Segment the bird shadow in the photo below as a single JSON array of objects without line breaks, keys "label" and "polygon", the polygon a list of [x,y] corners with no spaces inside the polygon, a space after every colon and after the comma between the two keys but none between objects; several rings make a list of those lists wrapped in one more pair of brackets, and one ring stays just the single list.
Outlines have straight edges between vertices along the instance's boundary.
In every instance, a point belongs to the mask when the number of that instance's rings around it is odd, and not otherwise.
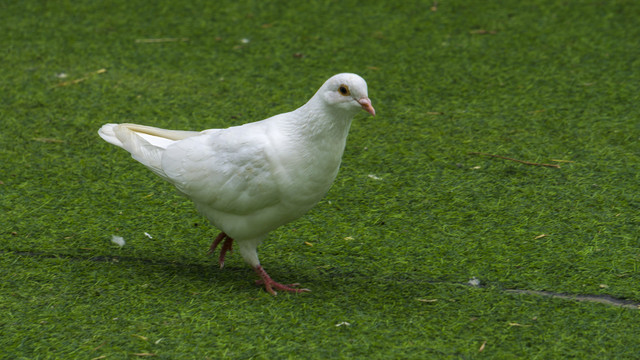
[{"label": "bird shadow", "polygon": [[[114,254],[87,254],[68,252],[42,251],[6,250],[0,250],[0,254],[9,254],[38,259],[54,259],[75,262],[88,262],[110,264],[116,264],[121,267],[125,267],[130,271],[142,278],[147,278],[150,272],[166,279],[178,279],[182,282],[188,282],[192,284],[202,283],[207,287],[225,287],[232,288],[245,287],[250,290],[258,278],[252,270],[246,265],[236,265],[228,262],[222,269],[218,266],[217,257],[211,257],[208,261],[184,259],[180,260],[163,258],[155,258]],[[274,279],[291,279],[291,271],[274,266],[269,272]],[[304,279],[294,279],[298,281],[311,282],[311,276],[305,276]]]},{"label": "bird shadow", "polygon": [[0,254],[8,254],[39,259],[60,259],[75,262],[86,262],[118,264],[136,272],[140,271],[141,275],[149,273],[149,267],[153,267],[155,273],[164,273],[169,277],[180,277],[186,280],[195,281],[219,282],[221,286],[227,283],[236,282],[235,278],[240,279],[250,273],[247,268],[238,266],[227,266],[223,269],[220,269],[214,260],[210,263],[200,262],[190,262],[186,260],[176,260],[152,258],[114,254],[102,254],[98,255],[61,252],[34,251],[14,250],[0,250]]}]

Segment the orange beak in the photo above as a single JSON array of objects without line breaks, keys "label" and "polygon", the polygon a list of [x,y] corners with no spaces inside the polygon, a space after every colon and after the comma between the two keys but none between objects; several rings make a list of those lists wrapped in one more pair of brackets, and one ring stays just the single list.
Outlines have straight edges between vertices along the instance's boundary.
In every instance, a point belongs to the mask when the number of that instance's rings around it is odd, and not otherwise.
[{"label": "orange beak", "polygon": [[362,98],[358,100],[358,102],[361,106],[363,110],[367,111],[369,113],[373,116],[375,116],[375,111],[369,98],[365,97]]}]

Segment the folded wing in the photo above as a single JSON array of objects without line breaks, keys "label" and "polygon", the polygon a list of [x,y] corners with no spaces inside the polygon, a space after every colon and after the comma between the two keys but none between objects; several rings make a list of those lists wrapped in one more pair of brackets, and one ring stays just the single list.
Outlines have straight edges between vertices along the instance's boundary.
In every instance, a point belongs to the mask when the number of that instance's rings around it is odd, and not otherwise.
[{"label": "folded wing", "polygon": [[162,155],[161,168],[168,179],[183,193],[199,205],[236,215],[246,215],[277,204],[280,200],[278,175],[265,149],[268,141],[267,135],[261,131],[253,131],[245,126],[204,131],[201,136],[188,138],[170,145]]}]

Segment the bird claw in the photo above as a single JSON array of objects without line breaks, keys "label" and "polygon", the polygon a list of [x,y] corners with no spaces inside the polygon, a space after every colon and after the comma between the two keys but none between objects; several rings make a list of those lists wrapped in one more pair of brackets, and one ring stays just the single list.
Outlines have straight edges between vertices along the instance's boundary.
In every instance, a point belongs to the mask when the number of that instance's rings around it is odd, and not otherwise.
[{"label": "bird claw", "polygon": [[225,256],[227,252],[233,252],[232,245],[234,240],[223,232],[221,232],[212,243],[208,251],[208,255],[214,253],[217,246],[224,240],[224,241],[221,247],[219,258],[219,263],[221,270],[224,266],[224,262]]},{"label": "bird claw", "polygon": [[278,293],[273,289],[289,292],[297,293],[306,292],[310,292],[310,289],[302,288],[297,288],[301,285],[299,283],[287,284],[281,284],[273,280],[260,265],[253,268],[261,278],[260,280],[256,280],[256,285],[263,285],[266,291],[275,297]]}]

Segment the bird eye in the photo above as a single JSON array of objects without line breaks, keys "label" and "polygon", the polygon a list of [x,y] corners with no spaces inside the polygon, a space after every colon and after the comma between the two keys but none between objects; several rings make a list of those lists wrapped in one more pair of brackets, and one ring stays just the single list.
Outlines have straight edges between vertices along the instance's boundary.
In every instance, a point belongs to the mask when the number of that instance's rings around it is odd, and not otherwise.
[{"label": "bird eye", "polygon": [[340,85],[339,89],[338,90],[341,95],[346,96],[350,95],[350,91],[348,86],[346,85]]}]

